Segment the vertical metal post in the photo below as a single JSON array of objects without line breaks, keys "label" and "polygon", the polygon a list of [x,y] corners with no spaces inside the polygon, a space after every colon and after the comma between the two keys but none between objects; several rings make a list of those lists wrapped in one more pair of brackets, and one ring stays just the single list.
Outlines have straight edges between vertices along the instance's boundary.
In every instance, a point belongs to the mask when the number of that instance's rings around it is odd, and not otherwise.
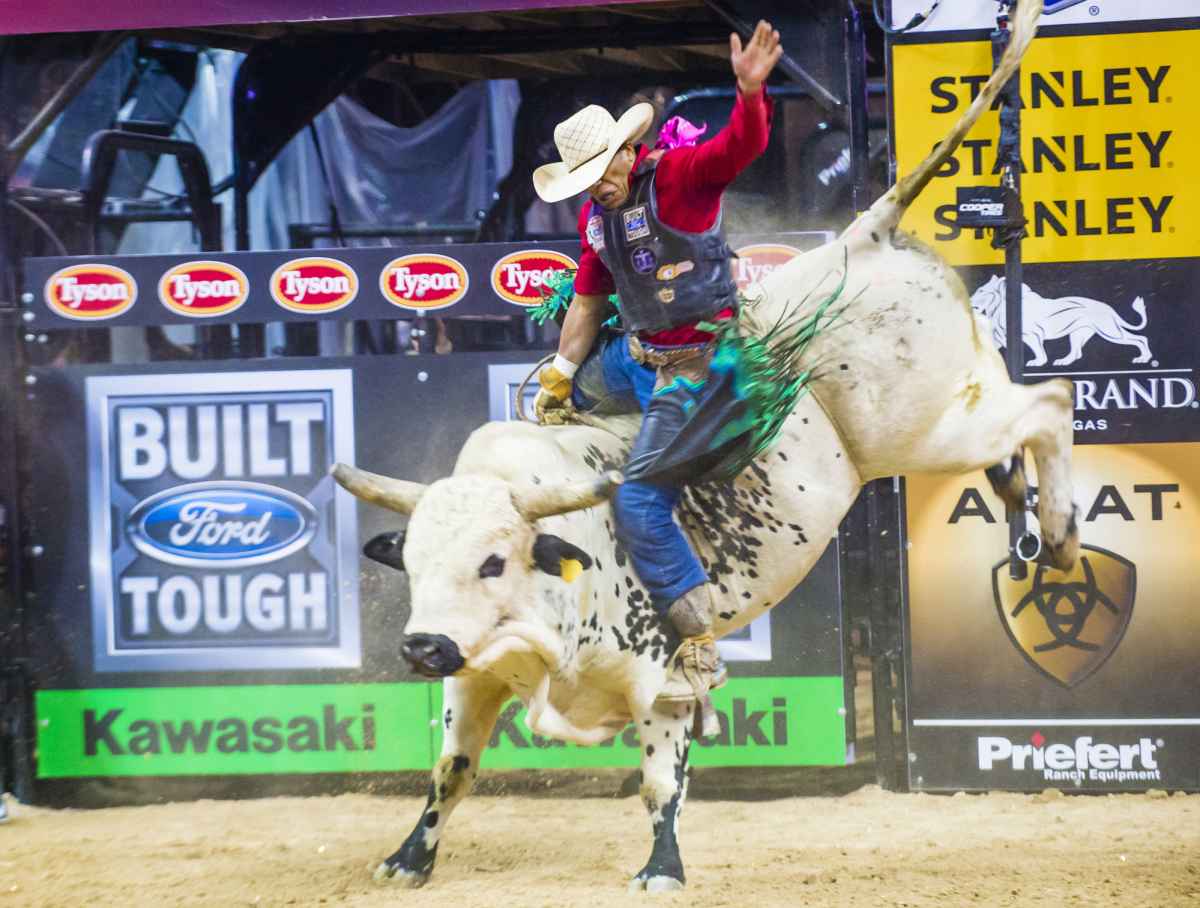
[{"label": "vertical metal post", "polygon": [[847,74],[847,112],[850,142],[850,157],[853,203],[855,216],[865,210],[872,199],[868,198],[869,142],[869,122],[866,50],[865,34],[860,14],[854,0],[846,0],[846,13],[844,24]]},{"label": "vertical metal post", "polygon": [[[1000,136],[997,147],[997,156],[1001,169],[1001,181],[1004,192],[1004,206],[1005,226],[994,230],[993,246],[1005,250],[1006,316],[1006,364],[1011,382],[1023,383],[1022,299],[1023,271],[1021,242],[1025,232],[1023,206],[1020,195],[1021,175],[1020,124],[1021,105],[1020,90],[1020,68],[1000,92]],[[1012,580],[1023,580],[1027,575],[1027,565],[1017,554],[1018,542],[1026,531],[1025,510],[1021,509],[1009,515],[1009,569]],[[996,30],[991,34],[993,66],[997,65],[1010,40],[1008,0],[998,17]]]}]

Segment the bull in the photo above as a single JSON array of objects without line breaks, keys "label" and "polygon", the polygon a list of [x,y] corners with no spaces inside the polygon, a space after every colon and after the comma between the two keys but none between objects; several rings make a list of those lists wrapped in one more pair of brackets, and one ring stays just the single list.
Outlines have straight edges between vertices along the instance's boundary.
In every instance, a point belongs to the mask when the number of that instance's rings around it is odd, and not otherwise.
[{"label": "bull", "polygon": [[[337,465],[335,478],[356,496],[411,517],[398,552],[409,577],[412,610],[401,653],[419,674],[444,679],[444,740],[426,806],[408,840],[380,865],[375,875],[419,886],[428,880],[449,815],[470,789],[501,706],[514,694],[525,703],[530,730],[544,736],[591,746],[609,739],[633,720],[641,738],[641,796],[652,823],[652,852],[630,887],[650,891],[682,888],[685,879],[676,830],[686,793],[695,704],[655,703],[677,641],[654,611],[615,536],[607,498],[616,489],[629,435],[591,425],[549,427],[495,422],[472,433],[450,476],[426,486]],[[676,515],[707,570],[717,606],[716,636],[744,627],[786,596],[817,561],[866,480],[911,472],[964,472],[988,465],[995,490],[1014,508],[1025,505],[1024,450],[1032,450],[1040,483],[1038,513],[1045,557],[1063,570],[1072,566],[1079,546],[1070,482],[1071,389],[1063,379],[1025,387],[1012,383],[959,277],[927,246],[897,230],[901,215],[1008,81],[1035,32],[1042,0],[1022,0],[1013,17],[1013,39],[992,77],[950,133],[915,171],[898,182],[834,242],[796,258],[765,280],[762,299],[742,316],[750,331],[764,332],[843,281],[849,305],[838,328],[819,335],[805,354],[824,366],[785,424],[776,445],[732,482],[697,484],[686,489]]]}]

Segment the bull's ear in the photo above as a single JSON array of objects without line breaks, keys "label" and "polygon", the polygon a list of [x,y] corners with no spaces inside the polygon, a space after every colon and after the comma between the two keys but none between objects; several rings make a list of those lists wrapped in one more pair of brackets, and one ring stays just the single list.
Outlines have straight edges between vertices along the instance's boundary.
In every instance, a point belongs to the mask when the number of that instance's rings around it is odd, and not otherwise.
[{"label": "bull's ear", "polygon": [[590,556],[581,549],[552,534],[538,534],[533,549],[534,566],[545,573],[561,577],[568,582],[573,582],[583,570],[590,568],[593,562]]},{"label": "bull's ear", "polygon": [[395,532],[379,534],[366,543],[363,549],[364,555],[371,559],[401,572],[405,571],[402,554],[405,537],[405,530]]}]

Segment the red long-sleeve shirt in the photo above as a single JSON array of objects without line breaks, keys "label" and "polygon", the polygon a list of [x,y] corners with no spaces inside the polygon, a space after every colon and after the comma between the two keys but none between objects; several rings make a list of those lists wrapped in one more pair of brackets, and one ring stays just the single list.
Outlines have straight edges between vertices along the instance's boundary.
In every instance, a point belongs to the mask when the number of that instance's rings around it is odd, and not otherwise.
[{"label": "red long-sleeve shirt", "polygon": [[[707,141],[695,146],[672,149],[664,153],[658,164],[655,179],[659,217],[673,229],[698,233],[711,228],[719,213],[724,189],[767,147],[773,103],[764,90],[747,97],[738,92],[728,125]],[[579,219],[581,250],[575,284],[575,292],[592,295],[611,295],[615,286],[610,272],[587,240],[586,225],[591,208],[590,204],[583,206]],[[647,342],[661,347],[701,342],[710,338],[710,334],[698,331],[693,325],[685,325],[641,337]],[[645,146],[640,146],[634,171],[651,151]],[[729,317],[727,311],[717,317]]]}]

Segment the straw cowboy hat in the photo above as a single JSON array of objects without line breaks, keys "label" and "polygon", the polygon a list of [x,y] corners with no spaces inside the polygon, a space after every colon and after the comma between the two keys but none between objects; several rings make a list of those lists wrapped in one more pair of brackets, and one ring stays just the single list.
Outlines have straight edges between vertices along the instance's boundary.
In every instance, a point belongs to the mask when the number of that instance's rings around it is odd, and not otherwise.
[{"label": "straw cowboy hat", "polygon": [[653,121],[654,109],[650,103],[638,103],[616,119],[605,109],[597,105],[589,105],[555,126],[554,139],[562,161],[539,166],[533,174],[534,187],[541,199],[547,202],[561,201],[584,191],[603,176],[613,158],[624,144],[634,142],[644,134]]}]

